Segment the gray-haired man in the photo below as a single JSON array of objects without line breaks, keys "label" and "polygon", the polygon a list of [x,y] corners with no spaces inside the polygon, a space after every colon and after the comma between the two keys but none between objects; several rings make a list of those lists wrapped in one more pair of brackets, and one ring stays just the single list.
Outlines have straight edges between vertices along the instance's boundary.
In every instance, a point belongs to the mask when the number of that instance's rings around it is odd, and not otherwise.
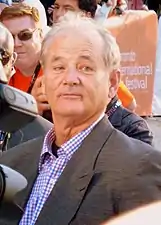
[{"label": "gray-haired man", "polygon": [[[119,48],[114,38],[87,18],[71,17],[55,25],[46,37],[43,43],[42,52],[42,62],[44,73],[44,82],[48,99],[51,109],[54,123],[53,128],[49,131],[45,137],[36,139],[16,148],[12,151],[2,157],[0,162],[9,166],[23,174],[28,180],[28,187],[14,201],[24,209],[24,214],[15,221],[11,221],[9,224],[13,224],[27,225],[25,224],[48,225],[87,224],[98,225],[102,222],[110,218],[128,210],[153,201],[161,199],[161,192],[160,188],[161,184],[161,154],[148,145],[136,140],[128,138],[127,136],[113,128],[105,115],[105,110],[110,98],[111,93],[118,87],[120,76],[119,70],[120,64],[120,55]],[[0,224],[8,224],[1,217]]]}]

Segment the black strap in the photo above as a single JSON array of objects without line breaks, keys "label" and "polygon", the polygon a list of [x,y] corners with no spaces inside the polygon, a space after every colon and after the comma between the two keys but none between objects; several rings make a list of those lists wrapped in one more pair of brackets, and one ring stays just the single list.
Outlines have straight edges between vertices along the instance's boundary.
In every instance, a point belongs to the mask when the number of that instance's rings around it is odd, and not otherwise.
[{"label": "black strap", "polygon": [[34,73],[32,77],[32,79],[30,83],[29,87],[27,91],[27,93],[31,94],[32,89],[39,74],[39,72],[41,68],[41,64],[39,63],[36,67]]}]

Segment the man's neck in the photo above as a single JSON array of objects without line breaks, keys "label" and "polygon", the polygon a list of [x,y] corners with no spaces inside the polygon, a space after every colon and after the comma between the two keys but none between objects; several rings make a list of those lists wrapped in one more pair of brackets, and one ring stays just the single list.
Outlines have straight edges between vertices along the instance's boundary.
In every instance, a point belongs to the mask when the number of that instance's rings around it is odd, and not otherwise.
[{"label": "man's neck", "polygon": [[65,143],[73,137],[75,136],[82,131],[86,129],[96,121],[98,120],[102,113],[100,113],[95,115],[90,118],[88,118],[81,123],[77,124],[79,123],[77,122],[81,120],[79,118],[75,119],[71,118],[67,120],[66,119],[66,118],[55,117],[54,120],[54,128],[56,137],[56,141],[55,142],[57,146],[60,146]]},{"label": "man's neck", "polygon": [[22,67],[17,67],[24,76],[28,77],[29,76],[33,76],[35,69],[37,65],[38,64],[34,65],[36,64],[33,65],[29,67],[24,67],[26,68]]}]

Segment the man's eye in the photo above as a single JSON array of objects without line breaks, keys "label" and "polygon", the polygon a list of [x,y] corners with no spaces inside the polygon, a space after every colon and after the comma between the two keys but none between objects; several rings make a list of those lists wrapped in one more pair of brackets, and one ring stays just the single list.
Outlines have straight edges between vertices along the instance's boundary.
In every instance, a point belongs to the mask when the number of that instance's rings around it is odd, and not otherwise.
[{"label": "man's eye", "polygon": [[68,8],[65,8],[66,11],[76,11],[72,8],[66,7]]},{"label": "man's eye", "polygon": [[62,66],[55,66],[57,67],[53,67],[53,71],[56,72],[61,72],[65,70],[66,69]]},{"label": "man's eye", "polygon": [[79,66],[78,69],[80,71],[87,74],[91,74],[93,72],[93,68],[88,66]]}]

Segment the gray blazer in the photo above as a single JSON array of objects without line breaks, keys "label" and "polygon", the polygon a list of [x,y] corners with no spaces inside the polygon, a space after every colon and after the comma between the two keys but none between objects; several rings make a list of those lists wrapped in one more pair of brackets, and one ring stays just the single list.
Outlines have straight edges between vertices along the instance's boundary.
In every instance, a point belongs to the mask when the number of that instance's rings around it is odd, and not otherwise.
[{"label": "gray blazer", "polygon": [[[135,139],[131,139],[119,131],[113,128],[108,121],[107,117],[105,116],[83,142],[81,146],[75,153],[67,165],[47,200],[37,220],[36,225],[89,225],[99,225],[104,221],[120,213],[134,208],[143,204],[157,200],[161,200],[161,153],[157,152],[149,145]],[[26,177],[28,181],[28,185],[26,189],[19,193],[14,201],[24,209],[30,194],[32,187],[37,176],[39,159],[40,154],[43,142],[43,137],[31,141],[23,144],[8,152],[0,159],[0,163],[9,166],[18,171]],[[16,225],[20,219],[19,215],[15,220],[7,219],[3,219],[1,214],[0,221],[0,225]],[[8,214],[8,218],[11,218],[12,210]]]}]

